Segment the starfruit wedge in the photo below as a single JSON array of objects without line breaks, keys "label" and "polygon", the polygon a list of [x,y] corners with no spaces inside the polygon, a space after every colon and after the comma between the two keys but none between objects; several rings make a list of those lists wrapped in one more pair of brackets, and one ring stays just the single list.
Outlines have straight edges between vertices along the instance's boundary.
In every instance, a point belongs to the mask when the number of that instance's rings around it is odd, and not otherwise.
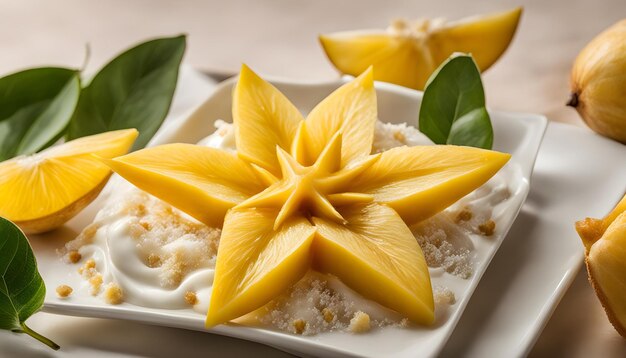
[{"label": "starfruit wedge", "polygon": [[506,50],[514,35],[522,12],[521,7],[504,12],[472,17],[449,23],[439,19],[431,20],[419,20],[412,23],[400,20],[393,23],[387,30],[368,30],[341,32],[320,36],[320,42],[329,59],[340,72],[351,75],[358,75],[372,65],[376,68],[375,80],[388,82],[415,89],[422,90],[431,73],[446,59],[455,52],[471,53],[481,71],[488,69]]},{"label": "starfruit wedge", "polygon": [[585,246],[586,251],[585,260],[590,281],[611,322],[620,335],[626,338],[626,302],[624,298],[626,294],[626,194],[619,204],[603,219],[596,219],[588,218],[576,223],[576,228]]},{"label": "starfruit wedge", "polygon": [[60,226],[75,215],[98,196],[111,174],[111,170],[96,157],[110,158],[125,154],[131,147],[138,134],[134,128],[109,132],[77,139],[58,146],[49,148],[39,153],[27,156],[20,156],[0,163],[0,215],[16,223],[27,233],[39,233],[51,230]]}]

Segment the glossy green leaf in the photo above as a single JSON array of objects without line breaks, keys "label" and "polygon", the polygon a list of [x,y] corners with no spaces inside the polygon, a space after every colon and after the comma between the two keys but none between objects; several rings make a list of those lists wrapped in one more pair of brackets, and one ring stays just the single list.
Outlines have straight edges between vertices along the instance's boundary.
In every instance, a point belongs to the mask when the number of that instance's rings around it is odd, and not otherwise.
[{"label": "glossy green leaf", "polygon": [[62,68],[36,68],[19,72],[0,78],[0,162],[22,154],[31,154],[41,150],[52,144],[66,128],[74,112],[80,93],[80,84],[78,72],[74,70]]},{"label": "glossy green leaf", "polygon": [[485,97],[479,70],[471,55],[452,55],[430,77],[425,89],[419,115],[419,130],[437,144],[446,144],[470,146],[487,149],[491,149],[493,144],[493,130],[488,112],[485,106]]},{"label": "glossy green leaf", "polygon": [[44,282],[37,269],[37,264],[31,248],[26,237],[16,225],[0,216],[0,329],[12,331],[18,333],[24,333],[28,334],[54,349],[58,349],[60,347],[48,339],[31,330],[25,323],[28,318],[40,309],[43,304],[46,290]]},{"label": "glossy green leaf", "polygon": [[158,129],[168,113],[177,83],[179,68],[186,46],[185,36],[152,40],[141,44],[126,51],[115,58],[97,73],[88,86],[83,89],[79,103],[68,130],[67,138],[72,139],[113,130],[132,128],[136,128],[140,133],[133,149],[143,148]]}]

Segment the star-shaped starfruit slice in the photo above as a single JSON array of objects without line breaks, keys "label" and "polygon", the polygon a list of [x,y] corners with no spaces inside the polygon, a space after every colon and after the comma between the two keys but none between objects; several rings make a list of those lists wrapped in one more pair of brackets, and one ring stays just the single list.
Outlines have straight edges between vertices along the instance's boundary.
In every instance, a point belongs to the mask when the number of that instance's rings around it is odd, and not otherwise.
[{"label": "star-shaped starfruit slice", "polygon": [[509,160],[508,154],[468,147],[449,146],[400,147],[375,155],[371,154],[377,110],[372,68],[336,90],[314,108],[305,119],[295,106],[280,92],[244,65],[233,95],[233,116],[236,134],[237,154],[188,144],[173,144],[144,149],[108,162],[112,169],[142,189],[170,203],[208,225],[222,226],[211,299],[206,324],[212,326],[230,321],[255,310],[271,301],[299,280],[311,269],[335,275],[360,294],[404,315],[418,324],[431,324],[434,318],[434,305],[429,273],[421,250],[408,226],[435,214],[486,182]]}]

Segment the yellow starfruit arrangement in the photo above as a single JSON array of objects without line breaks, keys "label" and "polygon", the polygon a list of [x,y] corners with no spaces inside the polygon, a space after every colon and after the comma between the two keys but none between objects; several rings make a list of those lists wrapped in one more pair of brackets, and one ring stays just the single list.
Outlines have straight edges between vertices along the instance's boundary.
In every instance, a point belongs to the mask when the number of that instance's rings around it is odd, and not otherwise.
[{"label": "yellow starfruit arrangement", "polygon": [[305,118],[283,94],[244,65],[233,95],[233,117],[236,134],[236,154],[217,149],[188,144],[169,144],[141,150],[105,162],[116,172],[138,187],[169,203],[208,225],[222,228],[211,298],[206,323],[210,327],[238,318],[265,305],[303,277],[311,269],[334,275],[360,294],[398,312],[418,324],[431,324],[434,319],[434,303],[428,268],[421,249],[408,227],[437,213],[486,182],[510,159],[509,154],[475,148],[455,146],[434,146],[398,147],[379,154],[371,154],[377,113],[377,103],[371,68],[324,99]]}]

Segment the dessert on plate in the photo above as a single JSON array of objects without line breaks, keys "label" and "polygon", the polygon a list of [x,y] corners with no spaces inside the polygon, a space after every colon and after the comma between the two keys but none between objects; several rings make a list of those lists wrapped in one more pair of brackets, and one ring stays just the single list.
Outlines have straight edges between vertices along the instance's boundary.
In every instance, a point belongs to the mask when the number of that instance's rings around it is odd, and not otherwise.
[{"label": "dessert on plate", "polygon": [[509,154],[469,147],[434,145],[412,126],[387,124],[377,118],[376,97],[371,68],[331,94],[305,116],[281,93],[244,65],[233,95],[233,124],[218,121],[215,133],[196,144],[170,144],[148,148],[104,162],[130,183],[121,183],[91,225],[65,247],[66,261],[76,264],[90,293],[114,304],[126,302],[149,307],[176,309],[190,308],[207,314],[207,327],[229,322],[269,327],[300,334],[345,330],[357,333],[384,326],[432,325],[445,320],[446,306],[455,303],[454,291],[435,282],[442,275],[451,275],[461,280],[472,277],[472,249],[493,235],[498,223],[491,212],[509,196],[506,182],[492,178],[509,159]]}]

